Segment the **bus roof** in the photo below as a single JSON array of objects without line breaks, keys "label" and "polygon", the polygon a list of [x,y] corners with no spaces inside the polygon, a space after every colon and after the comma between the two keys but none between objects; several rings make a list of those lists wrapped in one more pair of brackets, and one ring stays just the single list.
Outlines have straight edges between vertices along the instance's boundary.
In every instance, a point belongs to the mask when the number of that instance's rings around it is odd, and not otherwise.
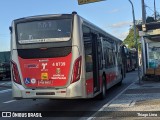
[{"label": "bus roof", "polygon": [[103,34],[107,35],[107,37],[109,37],[113,39],[117,42],[121,42],[123,41],[119,39],[112,35],[108,33],[104,30],[94,24],[90,22],[84,18],[80,16],[79,16],[82,20],[90,26],[94,28],[92,29],[94,29],[102,33]]},{"label": "bus roof", "polygon": [[39,15],[33,16],[23,17],[18,19],[12,20],[18,22],[19,22],[27,20],[27,21],[30,20],[35,20],[33,19],[39,20],[52,17],[58,17],[69,18],[73,15],[71,14],[46,14],[44,15]]}]

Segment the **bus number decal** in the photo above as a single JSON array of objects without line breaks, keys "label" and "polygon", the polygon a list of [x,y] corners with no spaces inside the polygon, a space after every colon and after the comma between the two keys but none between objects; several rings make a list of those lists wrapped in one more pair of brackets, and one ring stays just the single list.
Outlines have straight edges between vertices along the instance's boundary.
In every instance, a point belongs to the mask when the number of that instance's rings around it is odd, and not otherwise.
[{"label": "bus number decal", "polygon": [[66,66],[66,63],[64,62],[53,62],[52,66],[61,67]]}]

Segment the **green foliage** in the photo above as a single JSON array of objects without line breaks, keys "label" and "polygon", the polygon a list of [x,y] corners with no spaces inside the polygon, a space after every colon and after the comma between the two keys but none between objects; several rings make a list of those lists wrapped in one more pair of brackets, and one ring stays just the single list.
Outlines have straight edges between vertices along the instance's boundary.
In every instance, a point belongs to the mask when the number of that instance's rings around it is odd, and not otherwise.
[{"label": "green foliage", "polygon": [[[134,39],[134,31],[133,27],[131,28],[130,28],[128,36],[124,39],[123,43],[126,45],[128,45],[128,48],[136,48],[136,41]],[[137,36],[136,34],[136,39],[139,39],[138,29],[137,28],[136,32]]]}]

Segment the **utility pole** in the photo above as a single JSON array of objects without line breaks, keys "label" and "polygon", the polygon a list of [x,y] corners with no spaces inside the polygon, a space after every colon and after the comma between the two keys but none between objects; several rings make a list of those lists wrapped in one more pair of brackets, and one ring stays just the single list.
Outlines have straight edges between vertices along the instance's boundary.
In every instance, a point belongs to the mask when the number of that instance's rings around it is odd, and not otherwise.
[{"label": "utility pole", "polygon": [[139,65],[138,52],[138,44],[136,32],[135,18],[134,8],[133,4],[131,0],[128,0],[130,3],[132,7],[133,23],[134,31],[134,41],[136,42],[135,45],[136,43],[135,47],[136,45],[136,50],[137,52],[136,53],[137,57],[136,58],[138,71],[139,85],[140,83],[140,75],[139,71],[140,73],[139,69]]},{"label": "utility pole", "polygon": [[[141,51],[142,56],[141,54],[142,60],[142,67],[141,65],[142,71],[142,78],[144,76],[146,69],[146,62],[145,58],[146,60],[145,51],[145,40],[143,39],[145,39],[142,35],[141,38],[141,49],[142,53]],[[145,23],[146,25],[146,16],[145,5],[144,0],[141,0],[142,8],[142,27]]]},{"label": "utility pole", "polygon": [[142,24],[145,24],[146,22],[146,13],[144,0],[141,0],[142,4]]},{"label": "utility pole", "polygon": [[156,5],[155,0],[154,1],[154,16],[156,22]]}]

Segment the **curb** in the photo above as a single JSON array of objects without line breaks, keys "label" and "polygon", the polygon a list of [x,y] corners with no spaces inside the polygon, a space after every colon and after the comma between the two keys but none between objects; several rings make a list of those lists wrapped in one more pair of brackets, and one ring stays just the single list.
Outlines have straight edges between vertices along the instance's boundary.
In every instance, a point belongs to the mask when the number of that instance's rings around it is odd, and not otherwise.
[{"label": "curb", "polygon": [[135,81],[128,86],[116,96],[112,99],[106,104],[103,106],[102,105],[102,109],[101,107],[97,112],[87,119],[87,120],[91,120],[97,117],[94,117],[97,115],[99,111],[103,111],[104,109],[104,108],[108,107],[111,103],[124,93],[128,88],[137,82],[137,80]]}]

